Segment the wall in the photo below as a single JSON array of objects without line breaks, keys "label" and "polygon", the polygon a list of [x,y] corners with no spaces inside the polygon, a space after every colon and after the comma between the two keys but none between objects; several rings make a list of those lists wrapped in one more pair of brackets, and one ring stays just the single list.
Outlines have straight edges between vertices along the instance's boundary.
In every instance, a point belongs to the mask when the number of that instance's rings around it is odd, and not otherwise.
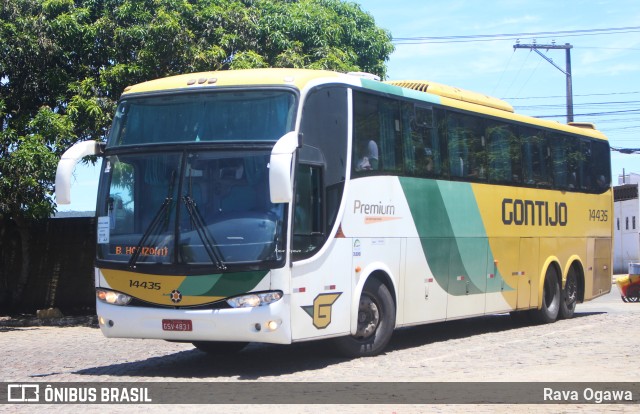
[{"label": "wall", "polygon": [[15,305],[10,302],[11,294],[15,289],[22,262],[20,239],[18,231],[13,223],[5,220],[0,222],[0,289],[0,313],[17,312],[34,313],[39,309],[54,307],[61,309],[64,314],[80,314],[93,313],[95,308],[94,271],[96,231],[95,217],[82,217],[80,218],[58,218],[31,222],[30,237],[30,259],[29,278],[21,301]]}]

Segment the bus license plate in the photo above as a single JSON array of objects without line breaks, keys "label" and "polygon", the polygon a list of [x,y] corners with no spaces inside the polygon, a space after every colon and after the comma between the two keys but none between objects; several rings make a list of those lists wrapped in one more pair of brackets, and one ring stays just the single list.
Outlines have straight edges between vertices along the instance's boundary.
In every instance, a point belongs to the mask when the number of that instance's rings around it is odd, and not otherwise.
[{"label": "bus license plate", "polygon": [[162,319],[162,329],[165,331],[192,331],[192,320],[176,320]]}]

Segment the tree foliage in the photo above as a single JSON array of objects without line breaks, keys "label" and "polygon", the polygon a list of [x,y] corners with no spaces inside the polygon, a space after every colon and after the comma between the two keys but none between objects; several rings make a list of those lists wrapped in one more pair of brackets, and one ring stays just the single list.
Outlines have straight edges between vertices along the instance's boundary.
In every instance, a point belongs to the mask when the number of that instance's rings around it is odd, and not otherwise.
[{"label": "tree foliage", "polygon": [[349,71],[367,71],[385,77],[385,62],[393,49],[388,32],[377,27],[372,17],[356,4],[331,0],[0,0],[0,214],[13,219],[48,216],[54,209],[51,197],[56,162],[63,151],[78,140],[104,140],[118,96],[126,86],[137,82],[184,72],[265,67],[300,67]]},{"label": "tree foliage", "polygon": [[[76,141],[105,139],[118,98],[126,86],[147,80],[185,72],[265,67],[298,67],[331,69],[341,71],[368,71],[384,77],[386,60],[393,49],[389,33],[375,26],[374,19],[356,4],[334,0],[0,0],[0,218],[14,221],[21,232],[22,267],[12,295],[14,304],[19,301],[29,274],[28,219],[48,217],[56,209],[52,197],[56,165],[62,153]],[[4,231],[0,219],[0,234]]]}]

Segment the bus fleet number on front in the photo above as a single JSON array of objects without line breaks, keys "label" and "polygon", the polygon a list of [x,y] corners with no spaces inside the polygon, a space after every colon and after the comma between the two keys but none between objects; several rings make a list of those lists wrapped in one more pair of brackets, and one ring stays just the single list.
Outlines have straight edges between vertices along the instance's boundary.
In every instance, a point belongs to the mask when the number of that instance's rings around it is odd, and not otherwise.
[{"label": "bus fleet number on front", "polygon": [[589,210],[589,220],[591,221],[595,221],[604,222],[608,221],[608,210],[590,209]]},{"label": "bus fleet number on front", "polygon": [[153,290],[160,290],[161,286],[159,282],[142,282],[135,280],[129,280],[129,287],[130,287]]}]

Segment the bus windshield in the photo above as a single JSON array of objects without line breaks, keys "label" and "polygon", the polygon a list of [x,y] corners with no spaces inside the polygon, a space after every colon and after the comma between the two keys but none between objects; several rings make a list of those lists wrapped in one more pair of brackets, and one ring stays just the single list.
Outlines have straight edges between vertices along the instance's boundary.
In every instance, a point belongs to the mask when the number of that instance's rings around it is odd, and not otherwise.
[{"label": "bus windshield", "polygon": [[108,236],[100,239],[98,245],[98,259],[134,268],[158,264],[198,267],[222,272],[229,267],[241,267],[264,268],[277,266],[283,259],[285,205],[270,203],[268,179],[268,165],[270,152],[266,150],[244,151],[226,151],[196,150],[188,151],[119,154],[106,157],[103,169],[103,185],[98,204],[98,217],[108,217]]},{"label": "bus windshield", "polygon": [[120,103],[117,109],[107,147],[116,147],[133,145],[208,142],[256,142],[275,141],[293,129],[296,95],[290,91],[268,89],[260,90],[248,91],[239,90],[174,94],[126,98]]}]

